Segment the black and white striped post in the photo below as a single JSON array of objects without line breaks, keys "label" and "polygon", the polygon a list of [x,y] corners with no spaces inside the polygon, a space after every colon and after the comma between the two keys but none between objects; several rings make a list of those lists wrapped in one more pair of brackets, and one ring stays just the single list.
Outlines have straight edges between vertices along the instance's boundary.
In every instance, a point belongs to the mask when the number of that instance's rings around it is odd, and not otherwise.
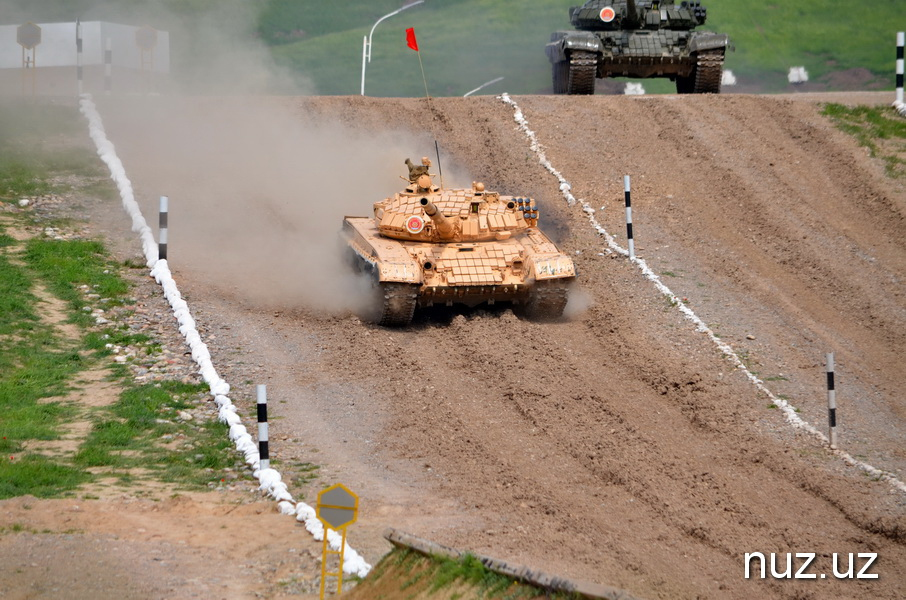
[{"label": "black and white striped post", "polygon": [[105,80],[104,87],[105,93],[109,95],[112,90],[112,42],[111,38],[107,38],[105,48]]},{"label": "black and white striped post", "polygon": [[160,196],[159,223],[159,231],[158,258],[163,260],[167,259],[168,225],[168,196]]},{"label": "black and white striped post", "polygon": [[835,379],[834,353],[827,353],[826,358],[827,388],[828,398],[829,439],[831,448],[836,450],[837,444],[836,419]]},{"label": "black and white striped post", "polygon": [[76,28],[77,64],[77,83],[78,95],[80,96],[84,93],[83,78],[83,41],[81,31],[81,26],[80,19],[77,19]]},{"label": "black and white striped post", "polygon": [[266,385],[257,385],[257,408],[258,430],[260,464],[259,469],[264,470],[269,468],[268,427],[267,416]]},{"label": "black and white striped post", "polygon": [[635,256],[632,222],[631,200],[630,185],[630,175],[624,175],[624,190],[626,213],[627,236],[628,242],[629,258],[634,260]]},{"label": "black and white striped post", "polygon": [[904,45],[906,45],[906,32],[897,32],[897,39],[896,72],[896,104],[903,104],[904,100]]}]

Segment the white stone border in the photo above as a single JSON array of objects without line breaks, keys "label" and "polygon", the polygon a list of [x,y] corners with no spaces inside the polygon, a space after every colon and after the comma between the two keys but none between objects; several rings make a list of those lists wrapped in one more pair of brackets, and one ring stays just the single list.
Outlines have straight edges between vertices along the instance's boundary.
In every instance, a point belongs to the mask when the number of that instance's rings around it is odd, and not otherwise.
[{"label": "white stone border", "polygon": [[[731,346],[717,337],[713,331],[660,280],[643,259],[637,257],[630,259],[648,280],[682,312],[685,318],[693,323],[698,331],[705,334],[737,369],[743,372],[753,385],[781,409],[788,423],[797,429],[802,430],[816,438],[833,454],[849,465],[856,467],[872,476],[885,481],[902,492],[906,493],[906,484],[890,473],[858,460],[842,450],[832,449],[827,436],[800,418],[792,405],[772,393],[757,376],[748,369]],[[595,211],[587,201],[575,198],[570,192],[571,186],[561,173],[555,169],[547,158],[534,132],[530,129],[522,111],[516,103],[508,94],[504,93],[497,98],[512,107],[517,128],[525,134],[529,141],[531,149],[537,154],[540,163],[558,179],[560,190],[570,207],[579,202],[594,229],[604,238],[610,250],[628,257],[629,252],[617,244],[615,240],[595,218]]]},{"label": "white stone border", "polygon": [[[132,219],[132,230],[138,233],[150,273],[161,286],[179,324],[179,331],[184,337],[202,377],[209,387],[218,409],[218,419],[230,426],[229,436],[259,481],[259,490],[266,492],[277,501],[280,513],[295,516],[313,536],[316,541],[324,541],[324,527],[317,518],[315,509],[303,502],[294,502],[279,472],[270,468],[260,469],[258,448],[247,431],[228,395],[230,387],[217,373],[206,345],[201,339],[186,302],[181,296],[165,259],[159,259],[157,243],[135,200],[133,188],[121,160],[117,157],[114,146],[107,137],[102,120],[90,94],[81,94],[80,99],[80,110],[89,122],[89,134],[96,146],[98,155],[108,167],[121,196],[123,207]],[[367,575],[372,567],[347,543],[344,549],[343,572],[363,577]],[[334,530],[328,530],[328,542],[333,551],[340,551],[342,536]]]}]

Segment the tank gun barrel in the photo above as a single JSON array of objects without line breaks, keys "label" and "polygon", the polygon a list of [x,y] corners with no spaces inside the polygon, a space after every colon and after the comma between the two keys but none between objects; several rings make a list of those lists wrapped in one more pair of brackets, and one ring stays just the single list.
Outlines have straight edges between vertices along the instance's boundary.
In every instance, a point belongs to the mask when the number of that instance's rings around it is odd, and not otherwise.
[{"label": "tank gun barrel", "polygon": [[627,26],[632,28],[636,28],[640,27],[641,22],[639,17],[639,13],[636,4],[635,0],[627,0]]},{"label": "tank gun barrel", "polygon": [[455,235],[454,227],[451,221],[439,211],[435,205],[427,198],[423,197],[419,202],[424,208],[425,214],[431,218],[439,234],[441,239],[450,239]]}]

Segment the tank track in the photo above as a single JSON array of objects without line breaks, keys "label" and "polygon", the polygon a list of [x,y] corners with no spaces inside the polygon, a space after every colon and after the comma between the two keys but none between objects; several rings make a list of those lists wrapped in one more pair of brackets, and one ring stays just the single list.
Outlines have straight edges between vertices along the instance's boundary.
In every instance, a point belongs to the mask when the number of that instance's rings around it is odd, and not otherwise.
[{"label": "tank track", "polygon": [[571,53],[569,63],[569,70],[567,86],[567,93],[573,95],[589,95],[594,94],[595,88],[595,79],[597,68],[597,56],[595,52],[575,50]]},{"label": "tank track", "polygon": [[699,94],[704,93],[720,93],[721,88],[722,68],[724,61],[724,50],[699,51],[697,58],[697,63],[694,78],[694,82],[693,93]]},{"label": "tank track", "polygon": [[417,303],[417,295],[418,286],[413,284],[392,282],[382,282],[378,284],[383,296],[381,315],[378,323],[383,326],[405,326],[411,323]]},{"label": "tank track", "polygon": [[569,61],[559,61],[552,64],[553,86],[553,90],[554,94],[565,94],[568,92],[569,70]]},{"label": "tank track", "polygon": [[532,320],[546,321],[555,320],[561,317],[567,304],[569,291],[567,283],[561,280],[538,281],[533,288],[529,297],[522,306],[521,311],[524,316]]}]

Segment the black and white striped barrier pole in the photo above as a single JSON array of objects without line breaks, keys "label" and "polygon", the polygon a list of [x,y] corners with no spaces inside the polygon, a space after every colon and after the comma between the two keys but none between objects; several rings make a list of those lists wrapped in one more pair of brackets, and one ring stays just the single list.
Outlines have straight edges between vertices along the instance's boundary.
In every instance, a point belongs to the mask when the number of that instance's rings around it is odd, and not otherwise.
[{"label": "black and white striped barrier pole", "polygon": [[104,85],[105,93],[109,95],[112,90],[112,42],[111,38],[106,38],[105,57],[105,83]]},{"label": "black and white striped barrier pole", "polygon": [[896,94],[894,106],[900,113],[906,115],[906,105],[904,105],[904,45],[906,45],[906,32],[897,32],[896,77]]},{"label": "black and white striped barrier pole", "polygon": [[163,260],[167,259],[168,225],[168,196],[160,196],[159,223],[159,233],[158,258]]},{"label": "black and white striped barrier pole", "polygon": [[76,29],[77,63],[77,87],[79,96],[83,95],[83,41],[81,33],[81,27],[80,20],[77,20]]},{"label": "black and white striped barrier pole", "polygon": [[827,353],[826,358],[827,386],[828,400],[829,436],[830,442],[831,449],[836,449],[837,445],[836,418],[835,380],[834,353]]},{"label": "black and white striped barrier pole", "polygon": [[631,196],[630,191],[630,175],[624,175],[624,190],[626,213],[626,220],[629,256],[630,260],[635,258],[633,233],[632,224]]},{"label": "black and white striped barrier pole", "polygon": [[268,425],[267,420],[267,410],[266,385],[257,385],[257,409],[258,429],[259,449],[260,461],[259,470],[269,469]]}]

